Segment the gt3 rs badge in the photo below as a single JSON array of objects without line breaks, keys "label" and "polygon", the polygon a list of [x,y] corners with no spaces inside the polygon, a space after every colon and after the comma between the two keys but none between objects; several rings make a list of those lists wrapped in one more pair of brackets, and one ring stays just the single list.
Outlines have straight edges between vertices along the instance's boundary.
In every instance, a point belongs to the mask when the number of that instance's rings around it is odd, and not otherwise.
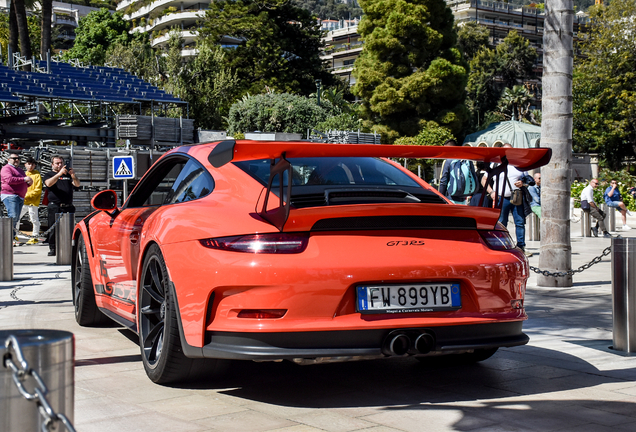
[{"label": "gt3 rs badge", "polygon": [[411,241],[403,240],[397,240],[395,241],[391,241],[387,242],[387,246],[421,246],[425,245],[425,242],[420,240],[409,240]]}]

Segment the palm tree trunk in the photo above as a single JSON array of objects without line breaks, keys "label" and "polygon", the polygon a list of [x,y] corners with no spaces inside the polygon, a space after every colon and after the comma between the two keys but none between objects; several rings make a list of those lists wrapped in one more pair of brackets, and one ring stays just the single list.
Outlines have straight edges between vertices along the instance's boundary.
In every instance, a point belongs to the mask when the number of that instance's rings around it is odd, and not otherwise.
[{"label": "palm tree trunk", "polygon": [[41,35],[41,41],[40,46],[41,58],[46,59],[49,50],[51,46],[51,30],[52,8],[52,0],[40,0],[42,8]]},{"label": "palm tree trunk", "polygon": [[[570,194],[572,139],[572,85],[573,63],[573,0],[548,0],[545,5],[546,15],[543,39],[544,51],[543,87],[541,145],[552,148],[552,158],[549,164],[541,168],[542,178],[542,197],[541,240],[539,264],[540,269],[551,271],[567,271],[571,269],[570,214]],[[547,276],[539,274],[538,279],[538,286],[567,287],[572,286],[572,276],[561,277]]]},{"label": "palm tree trunk", "polygon": [[20,44],[20,49],[21,55],[28,59],[32,59],[32,55],[28,30],[27,17],[24,0],[14,0],[15,8],[18,29]]},{"label": "palm tree trunk", "polygon": [[[19,34],[17,21],[15,8],[15,4],[12,0],[10,3],[9,30],[10,30],[9,39],[9,47],[12,54],[19,52]],[[7,65],[9,62],[7,60]]]}]

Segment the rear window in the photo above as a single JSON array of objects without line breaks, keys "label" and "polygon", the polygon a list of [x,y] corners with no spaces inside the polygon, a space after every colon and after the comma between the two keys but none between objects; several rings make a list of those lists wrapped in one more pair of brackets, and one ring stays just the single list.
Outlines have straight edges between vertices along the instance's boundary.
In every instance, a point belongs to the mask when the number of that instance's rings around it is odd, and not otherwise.
[{"label": "rear window", "polygon": [[[292,186],[318,186],[323,185],[328,186],[332,185],[349,186],[355,185],[360,186],[401,186],[421,188],[421,186],[407,175],[392,165],[380,159],[360,157],[353,157],[349,158],[293,158],[288,160],[293,166],[292,177]],[[270,159],[237,162],[236,165],[266,185],[269,181],[270,167]],[[286,172],[283,178],[283,184],[287,185],[288,180]],[[279,179],[275,178],[273,185],[278,186]]]},{"label": "rear window", "polygon": [[[362,157],[336,158],[327,157],[323,158],[291,158],[287,160],[292,164],[291,185],[291,204],[295,207],[307,207],[361,203],[391,203],[400,202],[445,204],[446,202],[435,193],[426,189],[398,168],[384,160],[376,158]],[[234,164],[266,186],[269,181],[271,160],[267,159],[236,162]],[[278,194],[281,176],[276,176],[272,183],[272,192]],[[286,171],[282,176],[283,185],[287,186],[290,180]]]}]

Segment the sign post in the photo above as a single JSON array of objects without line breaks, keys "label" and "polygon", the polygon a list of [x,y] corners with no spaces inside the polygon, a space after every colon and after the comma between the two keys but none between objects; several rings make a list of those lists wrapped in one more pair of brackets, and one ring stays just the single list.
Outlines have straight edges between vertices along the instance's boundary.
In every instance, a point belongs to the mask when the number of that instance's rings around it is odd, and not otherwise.
[{"label": "sign post", "polygon": [[126,201],[128,193],[127,188],[127,180],[135,177],[135,167],[134,160],[133,156],[128,155],[124,156],[113,156],[113,179],[118,180],[123,180],[123,199],[122,204]]}]

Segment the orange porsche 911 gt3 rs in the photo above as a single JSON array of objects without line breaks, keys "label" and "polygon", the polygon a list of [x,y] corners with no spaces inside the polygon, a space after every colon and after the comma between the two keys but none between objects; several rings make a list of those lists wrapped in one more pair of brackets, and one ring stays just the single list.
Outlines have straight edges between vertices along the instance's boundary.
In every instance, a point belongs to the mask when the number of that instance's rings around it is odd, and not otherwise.
[{"label": "orange porsche 911 gt3 rs", "polygon": [[434,158],[479,160],[494,164],[489,176],[494,182],[508,163],[526,170],[546,164],[550,157],[550,149],[522,149],[332,144],[297,142],[227,141],[176,148],[162,156],[146,173],[120,208],[115,191],[101,191],[91,201],[96,211],[77,224],[73,236],[72,285],[76,319],[80,325],[91,326],[111,319],[138,333],[144,368],[152,381],[160,383],[182,380],[219,359],[275,360],[288,359],[299,363],[411,355],[421,357],[457,353],[476,361],[488,358],[499,348],[526,344],[529,338],[521,331],[526,316],[523,304],[528,268],[526,257],[513,243],[506,229],[497,222],[500,209],[453,205],[428,184],[387,158]]}]

